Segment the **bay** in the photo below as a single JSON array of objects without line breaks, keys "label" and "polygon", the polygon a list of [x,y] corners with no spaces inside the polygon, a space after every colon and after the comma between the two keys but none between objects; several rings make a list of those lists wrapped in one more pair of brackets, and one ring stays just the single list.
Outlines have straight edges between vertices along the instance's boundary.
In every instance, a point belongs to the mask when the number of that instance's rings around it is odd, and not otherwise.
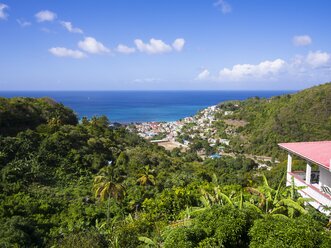
[{"label": "bay", "polygon": [[105,115],[113,122],[127,123],[132,122],[161,121],[173,121],[196,114],[201,109],[229,100],[243,100],[252,97],[271,98],[269,97],[291,93],[294,93],[290,91],[4,91],[0,93],[0,97],[49,97],[73,109],[80,119],[84,116],[88,117]]}]

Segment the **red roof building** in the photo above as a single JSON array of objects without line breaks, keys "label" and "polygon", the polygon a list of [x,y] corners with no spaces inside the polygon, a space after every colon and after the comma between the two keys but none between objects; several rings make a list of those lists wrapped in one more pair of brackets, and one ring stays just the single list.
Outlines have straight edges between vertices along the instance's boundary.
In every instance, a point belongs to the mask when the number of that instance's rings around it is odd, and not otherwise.
[{"label": "red roof building", "polygon": [[[278,144],[280,147],[288,152],[287,169],[287,185],[290,185],[293,180],[296,186],[306,186],[298,192],[303,196],[313,199],[315,201],[310,202],[311,205],[322,212],[327,213],[331,213],[323,207],[331,207],[331,141],[318,141],[316,142],[304,142],[282,143]],[[307,163],[305,171],[292,171],[292,156],[295,156],[305,160]],[[312,171],[312,165],[317,165],[318,170]]]}]

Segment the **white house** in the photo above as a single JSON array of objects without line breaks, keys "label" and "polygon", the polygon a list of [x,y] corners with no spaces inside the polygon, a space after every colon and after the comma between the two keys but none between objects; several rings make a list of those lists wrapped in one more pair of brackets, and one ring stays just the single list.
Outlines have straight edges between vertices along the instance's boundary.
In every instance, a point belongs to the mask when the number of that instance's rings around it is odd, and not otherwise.
[{"label": "white house", "polygon": [[220,139],[219,141],[220,143],[228,146],[230,144],[230,140],[226,139]]},{"label": "white house", "polygon": [[[313,207],[325,213],[330,213],[330,211],[324,209],[324,206],[331,207],[331,141],[320,141],[316,142],[306,142],[284,143],[278,144],[280,147],[288,152],[287,169],[287,185],[291,184],[293,178],[296,186],[307,186],[298,192],[303,196],[313,199],[313,201],[309,202]],[[294,155],[303,159],[307,162],[305,171],[292,171],[292,156]],[[312,165],[316,165],[319,169],[312,172]]]}]

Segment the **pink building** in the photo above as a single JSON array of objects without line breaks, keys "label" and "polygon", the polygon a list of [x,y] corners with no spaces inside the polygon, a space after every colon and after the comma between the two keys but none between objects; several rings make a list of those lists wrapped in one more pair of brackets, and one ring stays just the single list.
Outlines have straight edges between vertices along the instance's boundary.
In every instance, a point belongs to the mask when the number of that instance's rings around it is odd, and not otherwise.
[{"label": "pink building", "polygon": [[[323,206],[331,207],[331,141],[319,141],[317,142],[306,142],[284,143],[278,144],[280,147],[288,152],[287,171],[287,185],[291,184],[293,178],[296,186],[307,186],[298,192],[304,197],[312,198],[315,201],[309,202],[310,205],[324,213],[330,213],[330,210],[325,210]],[[306,171],[292,171],[292,156],[294,155],[306,161]],[[316,165],[317,170],[312,170],[312,165]]]}]

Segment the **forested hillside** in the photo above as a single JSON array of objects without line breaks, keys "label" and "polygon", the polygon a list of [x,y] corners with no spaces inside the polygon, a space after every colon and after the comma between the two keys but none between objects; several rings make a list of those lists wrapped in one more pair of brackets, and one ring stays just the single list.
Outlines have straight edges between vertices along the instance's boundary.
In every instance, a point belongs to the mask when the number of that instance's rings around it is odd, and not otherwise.
[{"label": "forested hillside", "polygon": [[47,123],[56,122],[59,124],[77,124],[77,118],[71,109],[69,109],[58,103],[49,98],[31,99],[33,98],[13,98],[9,99],[0,97],[0,135],[14,135],[23,130],[28,129],[35,129],[38,125]]},{"label": "forested hillside", "polygon": [[[184,152],[177,149],[170,152],[154,144],[149,143],[122,127],[110,127],[108,119],[104,117],[84,119],[77,125],[75,116],[62,106],[39,99],[2,99],[1,110],[2,123],[0,137],[0,247],[172,247],[184,248],[203,247],[331,247],[331,236],[328,223],[328,217],[305,205],[306,200],[296,193],[296,187],[285,187],[284,180],[285,162],[279,164],[270,171],[258,169],[254,161],[240,156],[201,160],[194,151]],[[294,160],[294,168],[300,166],[300,162]],[[8,123],[18,123],[9,128]],[[24,121],[24,115],[29,119],[28,123]],[[22,111],[10,111],[17,108]]]},{"label": "forested hillside", "polygon": [[246,120],[248,124],[238,130],[240,135],[234,138],[232,143],[236,150],[243,150],[248,153],[264,155],[276,155],[280,152],[276,143],[283,142],[308,141],[331,140],[331,82],[304,90],[297,93],[266,99],[253,98],[243,101],[227,102],[220,105],[221,108],[233,110],[233,115],[225,117],[223,116],[219,118]]}]

